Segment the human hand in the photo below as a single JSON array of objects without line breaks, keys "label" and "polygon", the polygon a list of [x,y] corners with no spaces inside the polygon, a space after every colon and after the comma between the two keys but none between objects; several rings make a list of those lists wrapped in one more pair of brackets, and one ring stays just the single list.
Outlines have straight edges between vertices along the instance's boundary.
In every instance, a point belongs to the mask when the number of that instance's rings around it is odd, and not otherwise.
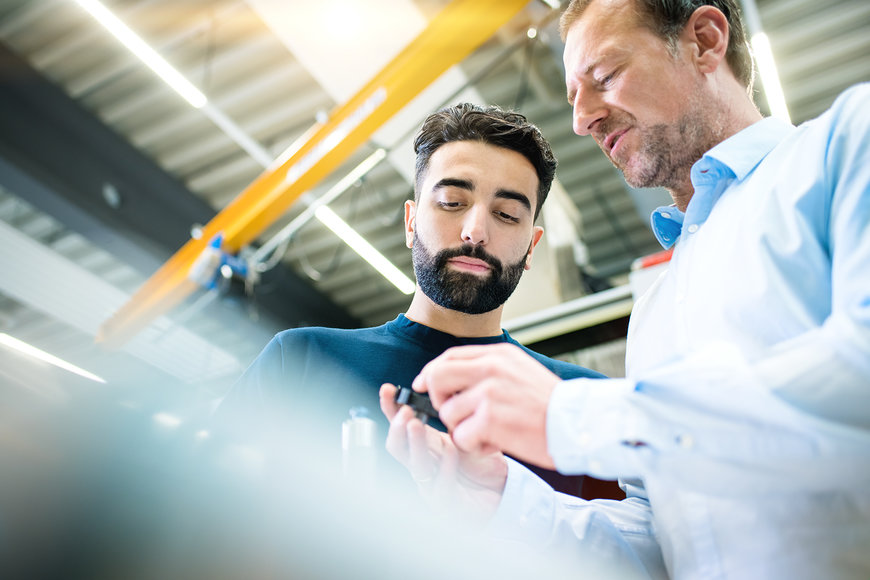
[{"label": "human hand", "polygon": [[388,383],[382,386],[379,393],[381,409],[390,421],[386,445],[387,451],[408,470],[424,498],[433,503],[464,511],[472,510],[485,518],[490,516],[499,504],[507,476],[507,463],[502,453],[468,453],[458,450],[448,435],[423,424],[415,415],[411,407],[395,403],[396,386]]},{"label": "human hand", "polygon": [[460,450],[474,454],[490,454],[496,451],[503,451],[515,457],[552,470],[554,465],[547,448],[546,433],[546,421],[547,409],[552,392],[561,379],[515,345],[502,343],[494,345],[471,345],[451,348],[425,366],[413,382],[414,391],[427,392],[443,423],[448,427],[453,441]]}]

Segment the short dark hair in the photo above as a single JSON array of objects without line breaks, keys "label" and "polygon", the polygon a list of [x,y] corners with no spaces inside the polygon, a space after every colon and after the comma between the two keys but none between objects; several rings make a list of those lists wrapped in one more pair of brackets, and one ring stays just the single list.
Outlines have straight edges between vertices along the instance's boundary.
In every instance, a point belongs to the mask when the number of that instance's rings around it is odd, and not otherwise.
[{"label": "short dark hair", "polygon": [[419,190],[433,153],[444,144],[459,141],[476,141],[516,151],[528,159],[536,171],[539,182],[534,216],[537,217],[550,189],[555,173],[557,162],[547,141],[537,127],[529,122],[525,116],[517,112],[504,110],[496,106],[481,106],[469,103],[462,103],[443,108],[427,117],[413,142],[416,155],[415,180],[415,198],[419,197]]},{"label": "short dark hair", "polygon": [[[736,78],[747,90],[751,90],[754,77],[753,62],[746,35],[738,0],[633,0],[638,11],[639,21],[667,42],[672,51],[676,49],[678,38],[693,13],[702,6],[708,5],[717,8],[725,15],[729,26],[729,35],[726,59]],[[571,27],[579,18],[593,0],[572,0],[561,16],[560,23],[560,30],[563,40]]]}]

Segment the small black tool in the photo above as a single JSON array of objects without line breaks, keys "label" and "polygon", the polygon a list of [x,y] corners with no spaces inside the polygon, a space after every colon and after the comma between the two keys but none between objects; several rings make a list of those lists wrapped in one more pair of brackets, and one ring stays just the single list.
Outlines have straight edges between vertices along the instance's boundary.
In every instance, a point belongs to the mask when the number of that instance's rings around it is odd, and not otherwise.
[{"label": "small black tool", "polygon": [[429,418],[433,418],[438,419],[438,413],[432,405],[431,401],[428,395],[423,393],[419,393],[408,387],[397,386],[397,391],[395,397],[395,401],[400,404],[409,405],[414,411],[416,417],[426,424]]}]

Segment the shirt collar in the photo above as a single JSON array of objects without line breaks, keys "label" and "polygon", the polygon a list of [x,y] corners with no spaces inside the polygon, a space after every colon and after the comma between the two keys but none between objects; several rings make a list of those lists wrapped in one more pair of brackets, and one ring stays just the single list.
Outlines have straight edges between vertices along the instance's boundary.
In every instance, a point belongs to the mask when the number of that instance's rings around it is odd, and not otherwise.
[{"label": "shirt collar", "polygon": [[768,154],[796,128],[786,121],[773,117],[767,117],[753,124],[717,145],[708,151],[696,165],[706,158],[715,160],[727,167],[732,171],[738,180],[744,179],[761,161]]},{"label": "shirt collar", "polygon": [[675,205],[659,207],[651,214],[651,222],[653,233],[660,244],[666,249],[671,248],[676,242],[680,235],[684,219],[684,214]]},{"label": "shirt collar", "polygon": [[[696,191],[688,209],[692,216],[692,222],[698,224],[703,223],[722,191],[720,187],[706,192],[710,185],[718,182],[727,175],[742,180],[784,139],[796,128],[789,123],[775,117],[769,117],[753,124],[717,145],[704,154],[701,159],[694,164],[691,171],[693,185]],[[672,247],[680,236],[685,219],[685,214],[672,205],[657,208],[651,215],[652,230],[656,238],[665,249]]]}]

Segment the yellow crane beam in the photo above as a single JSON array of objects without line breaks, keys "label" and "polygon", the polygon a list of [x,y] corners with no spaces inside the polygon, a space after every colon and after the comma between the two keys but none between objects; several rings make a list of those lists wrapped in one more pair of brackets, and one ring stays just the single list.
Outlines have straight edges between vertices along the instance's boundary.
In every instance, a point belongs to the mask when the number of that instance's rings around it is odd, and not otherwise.
[{"label": "yellow crane beam", "polygon": [[353,97],[335,110],[328,122],[311,128],[310,136],[298,150],[280,165],[268,168],[205,226],[199,239],[191,239],[139,288],[127,303],[102,324],[97,334],[97,341],[110,348],[121,346],[161,315],[171,310],[199,287],[187,277],[190,268],[216,233],[223,232],[223,250],[233,253],[249,244],[286,211],[297,198],[332,172],[360,146],[383,124],[451,66],[461,61],[488,39],[527,4],[529,0],[453,0],[429,24],[418,37],[414,40]]}]

